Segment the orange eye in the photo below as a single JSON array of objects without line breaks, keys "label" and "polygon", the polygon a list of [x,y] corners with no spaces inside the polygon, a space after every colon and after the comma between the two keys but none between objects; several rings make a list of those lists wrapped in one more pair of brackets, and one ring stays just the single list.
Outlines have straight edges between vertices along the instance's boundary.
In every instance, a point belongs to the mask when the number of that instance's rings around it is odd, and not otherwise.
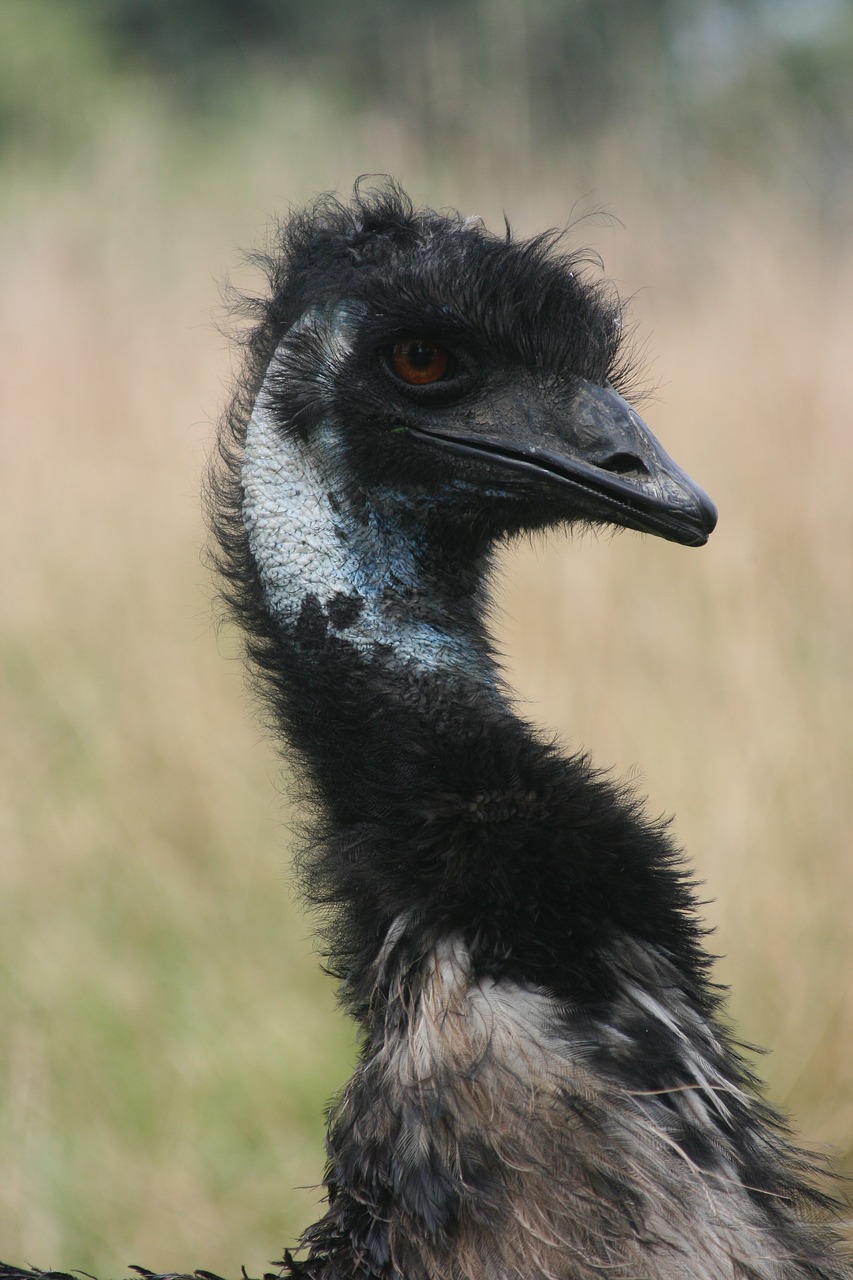
[{"label": "orange eye", "polygon": [[411,385],[424,385],[439,381],[445,377],[451,366],[451,354],[447,349],[426,339],[414,338],[398,341],[391,351],[390,364],[393,371],[401,380]]}]

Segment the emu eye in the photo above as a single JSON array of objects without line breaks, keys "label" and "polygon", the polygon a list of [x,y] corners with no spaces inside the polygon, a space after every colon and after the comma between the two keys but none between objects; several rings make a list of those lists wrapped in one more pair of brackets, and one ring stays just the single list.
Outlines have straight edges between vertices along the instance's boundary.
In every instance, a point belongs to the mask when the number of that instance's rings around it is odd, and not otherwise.
[{"label": "emu eye", "polygon": [[401,381],[414,386],[424,385],[440,381],[453,371],[454,361],[451,352],[439,344],[423,338],[406,338],[395,343],[391,351],[389,359],[390,368]]}]

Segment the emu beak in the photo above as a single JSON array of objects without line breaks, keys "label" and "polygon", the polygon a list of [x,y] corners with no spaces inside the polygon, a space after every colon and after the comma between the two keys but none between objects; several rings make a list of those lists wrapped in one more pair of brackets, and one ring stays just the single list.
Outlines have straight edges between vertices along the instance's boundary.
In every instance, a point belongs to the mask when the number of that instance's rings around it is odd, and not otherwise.
[{"label": "emu beak", "polygon": [[631,405],[611,387],[580,380],[567,404],[556,404],[537,387],[516,388],[491,403],[487,426],[466,424],[460,432],[414,431],[452,451],[522,473],[553,496],[564,495],[560,504],[571,518],[619,525],[689,546],[703,546],[717,523],[717,510],[707,494],[672,460]]},{"label": "emu beak", "polygon": [[571,429],[564,447],[555,452],[533,449],[537,463],[567,482],[586,490],[593,505],[598,505],[597,517],[690,546],[704,546],[717,522],[717,509],[707,494],[670,457],[632,406],[610,387],[582,381],[573,400]]}]

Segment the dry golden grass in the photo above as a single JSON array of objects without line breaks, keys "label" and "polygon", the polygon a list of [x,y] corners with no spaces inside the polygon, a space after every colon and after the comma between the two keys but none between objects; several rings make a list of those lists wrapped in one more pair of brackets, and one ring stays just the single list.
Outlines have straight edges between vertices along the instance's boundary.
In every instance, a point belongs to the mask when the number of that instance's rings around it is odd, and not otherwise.
[{"label": "dry golden grass", "polygon": [[[408,180],[405,140],[378,120],[359,123],[353,157],[331,138],[311,156],[307,142],[270,178],[270,138],[224,156],[220,168],[177,166],[141,128],[88,174],[89,191],[22,187],[1,225],[2,473],[3,653],[0,981],[0,1249],[9,1259],[116,1274],[130,1261],[164,1269],[260,1267],[310,1219],[322,1164],[322,1104],[345,1078],[353,1042],[313,955],[308,924],[289,898],[282,772],[247,703],[232,635],[214,633],[197,490],[209,440],[230,374],[230,354],[208,317],[235,243],[255,240],[267,211],[324,186],[346,186],[356,170],[396,169]],[[619,166],[602,162],[598,180],[628,229],[585,228],[626,290],[653,283],[633,307],[659,358],[653,372],[665,384],[645,413],[672,452],[718,500],[721,526],[700,553],[630,536],[518,549],[509,556],[499,631],[511,672],[535,716],[622,773],[638,765],[653,810],[676,810],[676,830],[704,882],[740,1033],[775,1050],[763,1064],[775,1101],[795,1112],[805,1141],[837,1149],[853,1168],[853,787],[852,432],[853,254],[842,244],[825,253],[771,199],[703,212],[615,177]],[[564,219],[585,181],[543,160],[515,190],[496,171],[434,174],[410,183],[418,197],[494,215],[505,205],[525,231]]]}]

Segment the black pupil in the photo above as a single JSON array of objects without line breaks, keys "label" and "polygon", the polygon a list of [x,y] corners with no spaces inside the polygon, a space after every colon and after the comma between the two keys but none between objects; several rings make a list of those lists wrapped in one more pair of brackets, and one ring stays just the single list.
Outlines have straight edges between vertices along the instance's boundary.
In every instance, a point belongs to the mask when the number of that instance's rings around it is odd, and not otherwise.
[{"label": "black pupil", "polygon": [[410,363],[417,369],[421,370],[428,369],[434,361],[436,352],[435,348],[430,344],[419,342],[414,342],[408,347],[407,356]]}]

